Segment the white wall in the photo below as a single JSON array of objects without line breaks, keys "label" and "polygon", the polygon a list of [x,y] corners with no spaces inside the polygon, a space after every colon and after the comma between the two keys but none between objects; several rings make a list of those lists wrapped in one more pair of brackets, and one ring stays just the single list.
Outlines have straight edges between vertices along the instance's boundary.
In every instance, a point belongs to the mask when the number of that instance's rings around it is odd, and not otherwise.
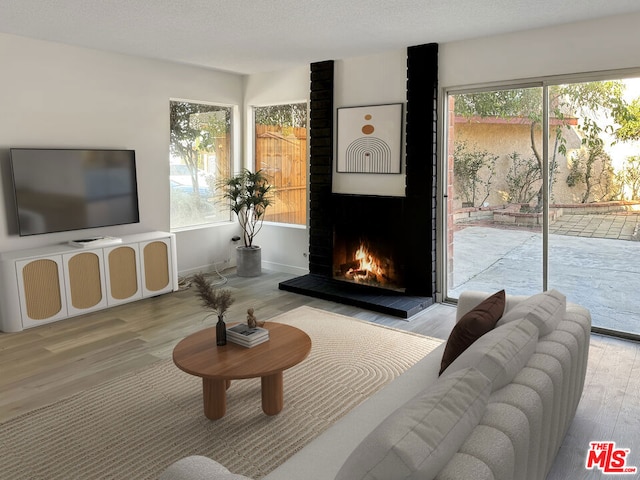
[{"label": "white wall", "polygon": [[[245,128],[244,149],[246,153],[243,166],[253,169],[254,151],[252,108],[256,106],[263,106],[277,104],[308,102],[310,86],[310,67],[306,65],[301,67],[278,72],[264,73],[247,76],[245,82]],[[309,239],[307,227],[279,224],[265,224],[254,242],[262,247],[262,255],[263,267],[299,275],[308,273],[308,249]]]},{"label": "white wall", "polygon": [[[8,151],[9,147],[135,148],[137,160],[140,218],[139,224],[82,231],[81,236],[100,235],[117,236],[152,230],[169,231],[169,191],[168,180],[169,130],[169,99],[176,98],[241,105],[243,93],[243,76],[51,43],[0,33],[0,60],[2,67],[0,78],[0,171],[2,177],[0,196],[4,208],[10,193]],[[178,234],[178,270],[193,269],[218,257],[225,256],[230,237],[236,232],[236,225],[231,225]],[[22,238],[11,234],[7,225],[14,213],[0,211],[0,251],[16,250],[64,242],[79,236],[79,232],[68,232]]]},{"label": "white wall", "polygon": [[[407,62],[406,49],[398,51],[385,52],[381,54],[335,61],[334,70],[334,108],[402,103],[405,114],[406,94],[406,76]],[[405,196],[404,160],[402,162],[402,174],[369,174],[337,173],[334,166],[333,179],[333,192],[351,194]],[[337,144],[337,129],[334,128],[334,148]],[[401,144],[404,145],[404,127],[403,127]],[[404,159],[404,150],[400,157]],[[334,127],[338,120],[334,119]]]},{"label": "white wall", "polygon": [[640,24],[640,14],[604,18],[597,20],[458,42],[442,44],[439,49],[439,82],[441,87],[451,87],[482,83],[557,75],[592,72],[640,67],[640,36],[637,29]]}]

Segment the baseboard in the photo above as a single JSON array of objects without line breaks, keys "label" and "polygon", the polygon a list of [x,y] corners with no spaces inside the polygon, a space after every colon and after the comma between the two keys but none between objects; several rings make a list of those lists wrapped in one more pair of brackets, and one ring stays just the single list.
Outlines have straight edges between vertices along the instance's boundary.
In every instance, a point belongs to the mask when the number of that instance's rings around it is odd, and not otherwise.
[{"label": "baseboard", "polygon": [[[231,264],[221,262],[214,264],[208,264],[184,270],[178,272],[178,277],[187,277],[200,272],[215,272],[217,267],[218,271],[221,272],[235,267],[235,258]],[[261,266],[265,269],[281,273],[287,273],[298,276],[309,274],[309,269],[273,262],[263,261]]]},{"label": "baseboard", "polygon": [[217,262],[214,264],[208,264],[184,270],[178,272],[178,277],[187,277],[199,273],[216,272],[216,270],[221,273],[231,268],[235,268],[235,260],[231,263]]},{"label": "baseboard", "polygon": [[282,273],[288,273],[299,276],[308,274],[309,272],[308,268],[304,268],[273,262],[263,261],[262,264],[263,268],[269,270]]}]

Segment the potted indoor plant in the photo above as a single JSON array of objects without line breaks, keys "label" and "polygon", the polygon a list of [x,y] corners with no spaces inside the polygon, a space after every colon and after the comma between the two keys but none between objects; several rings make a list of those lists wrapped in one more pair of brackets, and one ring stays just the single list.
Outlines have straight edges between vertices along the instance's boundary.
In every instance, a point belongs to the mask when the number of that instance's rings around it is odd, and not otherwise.
[{"label": "potted indoor plant", "polygon": [[243,231],[243,245],[236,247],[237,275],[245,277],[257,276],[261,274],[261,248],[253,243],[255,237],[262,227],[266,208],[271,204],[271,186],[266,175],[260,170],[253,172],[244,168],[241,172],[223,181],[222,189],[224,198],[229,200],[231,209],[237,216],[240,225]]}]

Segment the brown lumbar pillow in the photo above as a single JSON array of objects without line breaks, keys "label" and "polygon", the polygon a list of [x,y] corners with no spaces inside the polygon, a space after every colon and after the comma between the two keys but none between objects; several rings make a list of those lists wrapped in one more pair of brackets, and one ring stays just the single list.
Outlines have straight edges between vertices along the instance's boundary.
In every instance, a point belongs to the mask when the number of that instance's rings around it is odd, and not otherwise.
[{"label": "brown lumbar pillow", "polygon": [[504,313],[505,303],[505,290],[500,290],[483,301],[473,309],[467,313],[457,322],[448,339],[445,348],[441,364],[439,375],[466,349],[476,340],[495,327],[496,323]]}]

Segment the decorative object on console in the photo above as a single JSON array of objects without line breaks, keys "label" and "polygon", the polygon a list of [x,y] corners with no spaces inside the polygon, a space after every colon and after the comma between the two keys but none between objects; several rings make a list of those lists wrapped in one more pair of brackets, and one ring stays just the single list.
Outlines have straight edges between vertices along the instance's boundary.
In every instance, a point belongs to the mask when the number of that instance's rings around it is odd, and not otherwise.
[{"label": "decorative object on console", "polygon": [[240,225],[243,231],[243,238],[244,246],[236,247],[237,257],[237,275],[243,277],[259,276],[261,272],[261,248],[253,244],[254,238],[262,227],[266,208],[271,204],[272,187],[267,176],[260,169],[255,172],[245,169],[239,173],[222,181],[221,186],[223,193],[223,197],[229,200],[231,209],[237,216]]},{"label": "decorative object on console", "polygon": [[105,246],[118,244],[122,243],[122,239],[117,237],[105,236],[96,237],[72,240],[68,241],[69,245],[80,248],[89,248],[99,246]]},{"label": "decorative object on console", "polygon": [[196,286],[198,295],[201,300],[204,307],[210,309],[217,314],[218,320],[216,327],[216,342],[218,346],[226,345],[226,325],[224,321],[224,315],[234,300],[230,291],[225,289],[215,289],[206,278],[204,274],[200,273],[193,276],[193,282]]},{"label": "decorative object on console", "polygon": [[455,325],[448,339],[443,356],[440,370],[440,374],[465,350],[480,337],[494,328],[497,322],[504,313],[506,299],[505,290],[501,290],[490,296],[469,312],[464,315]]}]

